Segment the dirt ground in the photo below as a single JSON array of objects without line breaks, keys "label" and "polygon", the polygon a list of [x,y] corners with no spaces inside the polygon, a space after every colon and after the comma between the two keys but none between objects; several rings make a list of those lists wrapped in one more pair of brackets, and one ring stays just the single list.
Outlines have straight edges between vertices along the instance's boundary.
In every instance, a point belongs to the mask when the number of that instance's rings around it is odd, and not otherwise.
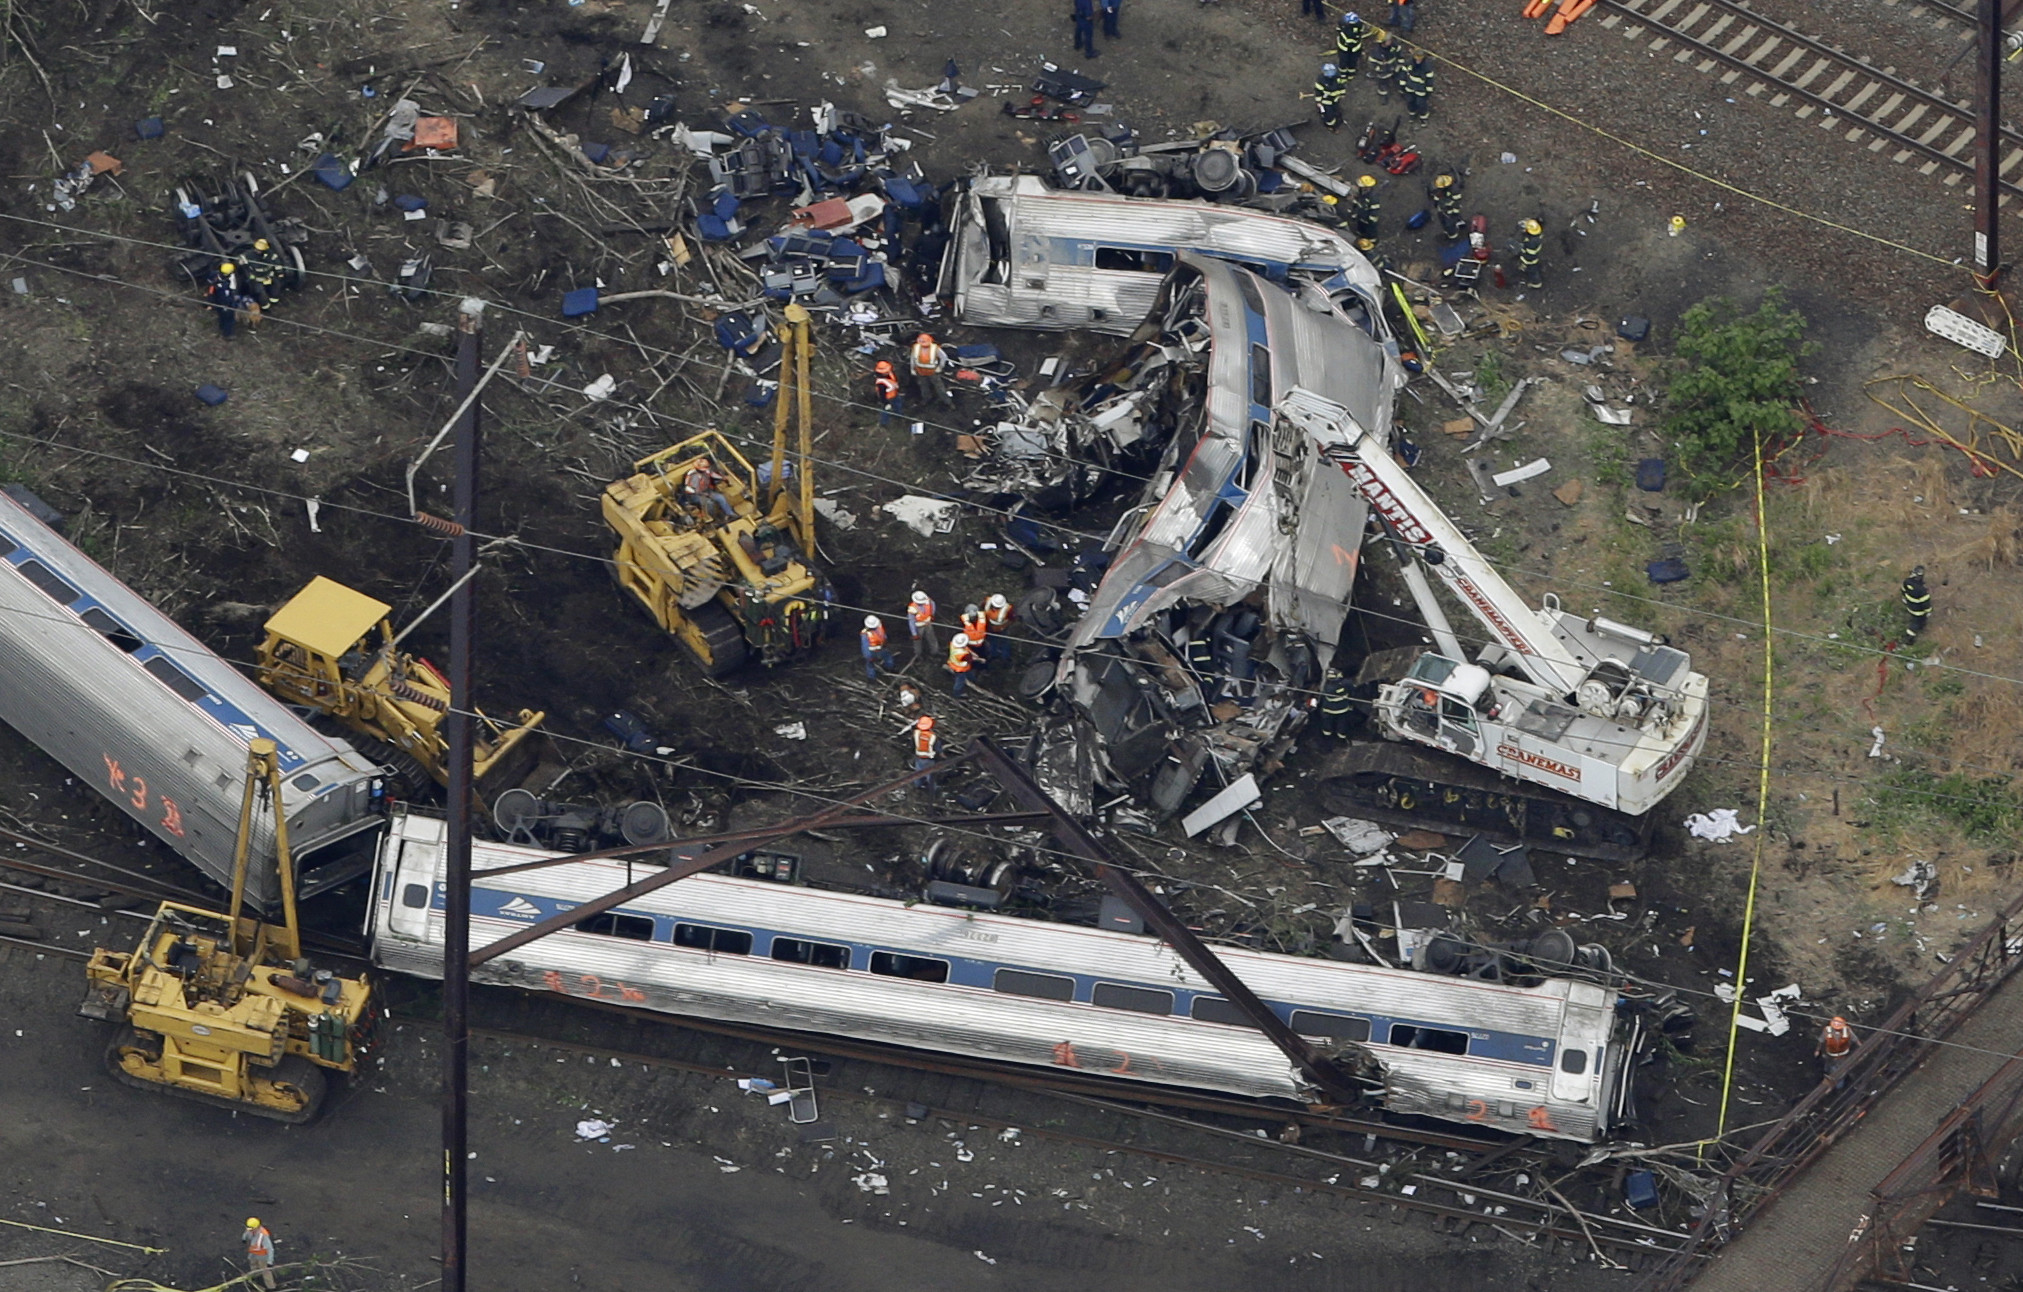
[{"label": "dirt ground", "polygon": [[[404,468],[453,407],[440,326],[466,293],[488,300],[488,350],[522,327],[553,359],[487,392],[486,533],[480,699],[490,709],[544,708],[576,772],[565,792],[743,800],[746,816],[790,811],[782,785],[833,795],[895,775],[903,755],[891,686],[866,684],[847,639],[807,664],[710,683],[609,587],[597,490],[682,428],[712,422],[763,442],[770,420],[741,406],[697,306],[662,299],[609,306],[582,323],[559,318],[561,293],[582,286],[744,294],[728,265],[659,273],[664,249],[632,226],[684,221],[707,181],[674,145],[631,133],[614,113],[668,94],[689,126],[714,127],[733,100],[798,124],[821,98],[887,120],[881,85],[930,86],[953,57],[970,85],[1023,83],[1040,56],[1066,57],[1068,25],[1054,7],[675,2],[656,48],[636,45],[652,5],[218,1],[171,9],[43,2],[12,6],[48,81],[17,47],[0,70],[0,289],[10,360],[0,385],[0,470],[71,514],[74,540],[229,658],[248,660],[267,610],[324,572],[414,613],[442,588],[440,540],[405,520]],[[1470,892],[1464,917],[1502,937],[1540,897],[1634,973],[1707,994],[1734,965],[1748,863],[1764,840],[1754,986],[1800,983],[1815,1009],[1869,1019],[2011,895],[2015,812],[1981,783],[2011,778],[2023,753],[2023,616],[2017,611],[2019,374],[1924,336],[1922,309],[1961,292],[1959,272],[1734,197],[1544,114],[1460,68],[1443,68],[1424,145],[1500,231],[1532,213],[1549,226],[1545,290],[1486,294],[1503,336],[1453,345],[1437,361],[1454,378],[1538,376],[1492,469],[1546,457],[1553,470],[1484,505],[1442,425],[1463,415],[1424,381],[1399,406],[1426,484],[1522,589],[1671,633],[1715,683],[1709,754],[1665,812],[1660,848],[1636,867],[1551,861],[1538,893]],[[682,1246],[719,1225],[779,1263],[781,1286],[903,1267],[958,1287],[1063,1280],[1083,1262],[1124,1286],[1204,1285],[1235,1266],[1196,1222],[1164,1235],[1133,1198],[1014,1264],[981,1218],[850,1234],[856,1190],[775,1191],[709,1161],[727,1147],[689,1121],[662,1151],[580,1163],[559,1112],[541,1137],[492,1124],[517,1181],[488,1233],[509,1268],[609,1282],[694,1264],[697,1287],[751,1286],[738,1249]],[[87,1171],[105,1178],[104,1224],[222,1250],[263,1171],[293,1176],[287,1198],[337,1197],[329,1235],[397,1279],[423,1281],[431,1243],[424,1051],[399,1042],[389,1093],[291,1141],[182,1110],[140,1123],[128,1104],[74,1098],[96,1069],[61,968],[37,965],[10,989],[64,1039],[60,1064],[0,1037],[40,1112],[15,1128],[9,1188],[74,1206]],[[1694,143],[1701,170],[1795,206],[1939,252],[1964,241],[1959,191],[1633,50],[1593,21],[1549,47],[1499,7],[1428,0],[1418,37],[1477,72],[1653,143]],[[1683,838],[1686,812],[1732,806],[1754,825],[1763,666],[1752,489],[1723,492],[1689,521],[1678,489],[1638,491],[1634,463],[1670,456],[1651,401],[1682,310],[1711,293],[1751,302],[1773,282],[1811,319],[1813,408],[1825,428],[1780,457],[1765,505],[1777,646],[1772,791],[1761,834],[1718,845]],[[818,486],[860,521],[822,539],[843,602],[892,615],[922,585],[948,610],[1019,583],[992,554],[993,516],[966,510],[953,534],[923,541],[876,512],[909,488],[948,490],[972,407],[931,414],[926,435],[875,426],[861,355],[822,340]],[[1252,128],[1301,120],[1322,38],[1287,1],[1131,0],[1119,40],[1091,65],[1117,115],[1155,141],[1212,121]],[[1328,751],[1306,741],[1233,850],[1133,844],[1210,931],[1310,948],[1346,903],[1424,894],[1380,886],[1311,836]],[[173,267],[175,186],[245,170],[312,227],[310,287],[229,343]],[[10,733],[0,733],[0,809],[71,846],[109,853],[132,845],[121,820]],[[906,120],[928,177],[1042,164],[1054,128],[1004,117],[991,94],[954,113]],[[335,193],[303,172],[318,151],[358,149],[401,93],[459,121],[456,153],[397,161]],[[578,84],[630,55],[634,82],[550,113],[554,129],[644,154],[628,176],[593,178],[569,167],[501,106],[537,84]],[[1811,1028],[1744,1037],[1742,1101],[1755,1121],[1807,1084]],[[958,703],[931,685],[950,740],[1020,729],[1027,713],[995,678]],[[1433,238],[1403,231],[1424,177],[1385,180],[1385,249],[1407,273],[1433,262]],[[1303,128],[1303,157],[1352,168],[1355,125],[1397,112],[1358,82],[1342,134]],[[1655,1117],[1675,1139],[1707,1130],[1715,1072],[1689,1067]],[[619,757],[599,723],[622,708],[678,750],[674,771]],[[98,147],[125,162],[68,212],[50,209],[52,177]],[[1925,639],[1905,645],[1896,582],[1918,562],[1932,572],[1938,612]],[[570,1096],[529,1059],[485,1107],[562,1109]],[[1304,1211],[1276,1261],[1303,1270],[1296,1248],[1336,1255],[1340,1216]],[[1031,373],[1042,355],[1092,353],[1089,342],[956,331],[955,340],[996,340]],[[215,1197],[149,1188],[217,1155],[241,1186]],[[593,1202],[673,1198],[709,1225],[674,1233],[636,1200],[616,1223]],[[1653,319],[1652,340],[1576,366],[1561,351],[1608,343],[1631,314]],[[403,259],[433,255],[432,293],[411,305],[383,285]],[[1935,77],[1947,41],[1905,27],[1899,60]],[[1888,879],[1919,858],[1938,865],[1939,888],[1920,903]],[[1685,584],[1652,587],[1643,566],[1677,549],[1693,572]],[[1106,533],[1115,500],[1063,519],[1063,538]],[[1611,429],[1582,411],[1590,382],[1636,420]],[[153,1172],[127,1172],[102,1149],[131,1131]],[[434,218],[471,223],[468,251],[434,246]],[[1987,450],[1984,475],[1913,416]],[[431,220],[407,222],[381,192],[426,197]],[[600,1107],[650,1097],[601,1072]],[[1382,618],[1393,591],[1376,568],[1361,609]],[[1468,1254],[1450,1255],[1456,1285],[1488,1285]],[[576,393],[605,372],[621,383],[607,404]],[[1388,1286],[1376,1270],[1311,1286]],[[609,1250],[613,1228],[665,1249]],[[132,124],[155,114],[167,137],[136,141]],[[191,394],[206,381],[232,392],[216,409]],[[444,649],[439,623],[417,633],[424,654]],[[1867,384],[1909,373],[1935,389]]]}]

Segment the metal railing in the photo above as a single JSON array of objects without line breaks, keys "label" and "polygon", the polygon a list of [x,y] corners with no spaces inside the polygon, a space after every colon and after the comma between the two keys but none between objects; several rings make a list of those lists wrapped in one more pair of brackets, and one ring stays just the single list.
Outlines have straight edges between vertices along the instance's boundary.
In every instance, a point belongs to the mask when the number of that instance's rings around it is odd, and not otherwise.
[{"label": "metal railing", "polygon": [[1678,1292],[1706,1265],[1700,1258],[1732,1241],[1813,1162],[1859,1122],[1878,1101],[1910,1073],[2023,963],[2023,934],[2014,927],[2023,910],[2023,895],[2018,896],[1938,973],[1877,1027],[1841,1070],[1823,1080],[1746,1151],[1721,1177],[1684,1250],[1668,1259],[1639,1284],[1638,1292]]}]

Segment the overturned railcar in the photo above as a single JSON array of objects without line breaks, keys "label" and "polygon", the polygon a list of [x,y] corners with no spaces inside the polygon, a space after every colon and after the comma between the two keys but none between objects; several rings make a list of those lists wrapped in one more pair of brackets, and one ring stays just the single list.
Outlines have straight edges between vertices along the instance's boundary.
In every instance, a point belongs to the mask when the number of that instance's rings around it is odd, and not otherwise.
[{"label": "overturned railcar", "polygon": [[[1083,761],[1103,785],[1132,790],[1161,817],[1175,812],[1212,767],[1217,787],[1279,757],[1302,724],[1340,640],[1367,519],[1367,506],[1350,480],[1301,435],[1274,429],[1273,408],[1286,391],[1317,382],[1361,424],[1387,437],[1402,369],[1381,335],[1239,265],[1183,251],[1151,311],[1186,293],[1205,292],[1206,359],[1189,378],[1192,398],[1136,508],[1112,531],[1109,565],[1056,668],[1055,685],[1077,717],[1042,735],[1040,745],[1095,744],[1097,756]],[[1047,785],[1064,803],[1085,808],[1093,787],[1053,779]]]},{"label": "overturned railcar", "polygon": [[1373,334],[1382,335],[1384,324],[1375,309],[1381,276],[1346,236],[1325,226],[1260,211],[1199,201],[1156,199],[1053,189],[1037,176],[983,176],[972,180],[956,200],[937,294],[953,301],[955,317],[967,324],[1052,330],[1087,329],[1121,335],[1131,334],[1152,310],[1163,280],[1183,252],[1242,265],[1319,303],[1331,301],[1347,312],[1364,315]]},{"label": "overturned railcar", "polygon": [[[371,865],[373,833],[384,821],[374,786],[382,771],[341,739],[319,733],[13,500],[0,494],[0,718],[221,885],[230,886],[249,740],[265,736],[278,744],[286,815],[303,897],[362,874]],[[280,902],[272,827],[268,824],[252,840],[247,898],[265,910]]]},{"label": "overturned railcar", "polygon": [[[582,997],[610,1004],[1030,1065],[1072,1068],[1113,1080],[1285,1100],[1315,1097],[1283,1054],[1158,937],[705,872],[525,945],[474,970],[479,981]],[[1383,1109],[1523,1134],[1591,1143],[1633,1118],[1632,1089],[1644,1037],[1644,1017],[1601,983],[1554,977],[1530,986],[1219,946],[1220,959],[1290,1026],[1322,1047],[1353,1047],[1375,1058],[1384,1080],[1373,1097]],[[374,963],[391,970],[440,978],[443,966],[446,823],[435,818],[397,811],[385,837],[368,916]],[[472,857],[471,944],[474,949],[621,887],[630,879],[627,860],[577,861],[487,875],[561,855],[479,841]]]}]

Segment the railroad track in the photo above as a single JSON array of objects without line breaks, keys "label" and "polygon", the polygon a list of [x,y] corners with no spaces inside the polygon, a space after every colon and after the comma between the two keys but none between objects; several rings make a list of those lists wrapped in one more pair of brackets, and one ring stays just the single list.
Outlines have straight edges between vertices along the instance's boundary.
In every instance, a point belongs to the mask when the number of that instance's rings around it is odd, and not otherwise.
[{"label": "railroad track", "polygon": [[[1636,1269],[1652,1257],[1686,1255],[1684,1235],[1633,1220],[1576,1209],[1563,1200],[1518,1194],[1438,1172],[1394,1169],[1394,1164],[1263,1138],[1251,1133],[1110,1099],[1040,1088],[1090,1112],[1240,1147],[1253,1161],[1235,1161],[1235,1146],[1221,1155],[1020,1121],[1015,1123],[975,1109],[949,1108],[847,1088],[838,1083],[819,1089],[821,1100],[855,1104],[916,1118],[936,1118],[998,1130],[1017,1128],[1021,1135],[1353,1200],[1371,1217],[1395,1212],[1430,1216],[1443,1231],[1459,1237],[1479,1227],[1520,1241],[1564,1243],[1570,1249],[1594,1252]],[[684,1072],[720,1080],[763,1075],[673,1057],[565,1041],[513,1029],[473,1027],[477,1037]],[[1259,1117],[1257,1105],[1230,1101],[1243,1116]],[[1283,1160],[1287,1169],[1255,1165],[1258,1158]],[[1334,1119],[1320,1118],[1315,1124],[1340,1126]]]},{"label": "railroad track", "polygon": [[[1738,0],[1601,0],[1602,25],[1695,68],[1775,107],[1791,106],[1795,116],[1836,132],[1846,140],[1955,185],[1974,174],[1974,107],[1861,59],[1828,42],[1753,11]],[[2023,193],[2017,169],[2023,162],[2023,133],[2005,126],[2000,167],[2002,201]]]}]

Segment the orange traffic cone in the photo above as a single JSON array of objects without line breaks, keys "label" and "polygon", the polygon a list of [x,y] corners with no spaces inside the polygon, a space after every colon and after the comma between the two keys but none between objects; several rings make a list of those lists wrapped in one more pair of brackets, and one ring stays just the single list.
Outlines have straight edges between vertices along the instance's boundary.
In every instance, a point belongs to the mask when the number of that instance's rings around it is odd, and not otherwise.
[{"label": "orange traffic cone", "polygon": [[1548,36],[1555,36],[1563,33],[1565,29],[1592,7],[1596,0],[1562,0],[1560,7],[1546,27],[1545,32]]},{"label": "orange traffic cone", "polygon": [[1523,18],[1528,19],[1534,19],[1544,16],[1552,6],[1552,0],[1528,0],[1523,11]]}]

